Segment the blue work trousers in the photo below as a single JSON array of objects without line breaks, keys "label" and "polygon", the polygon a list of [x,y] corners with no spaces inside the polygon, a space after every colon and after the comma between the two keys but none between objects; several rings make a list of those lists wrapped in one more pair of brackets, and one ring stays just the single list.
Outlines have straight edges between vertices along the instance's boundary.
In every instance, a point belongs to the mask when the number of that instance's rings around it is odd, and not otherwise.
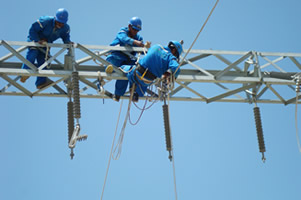
[{"label": "blue work trousers", "polygon": [[[136,66],[132,66],[133,68],[127,75],[128,79],[130,83],[130,86],[131,88],[134,82],[136,86],[136,88],[135,92],[141,97],[143,97],[147,89],[147,88],[150,84],[145,83],[144,81],[139,79],[136,75],[137,73],[141,78],[142,74],[137,70],[135,70],[136,68]],[[126,67],[125,65],[124,67]]]},{"label": "blue work trousers", "polygon": [[[27,52],[26,59],[36,66],[41,66],[45,61],[45,53],[44,53],[37,48],[33,47],[29,47]],[[46,77],[37,77],[37,79],[35,83],[36,86],[38,86],[45,83],[46,81]],[[27,65],[23,64],[22,67],[22,69],[30,69]],[[37,60],[37,65],[35,65],[35,60]],[[48,67],[44,68],[47,69],[47,68]]]},{"label": "blue work trousers", "polygon": [[[127,59],[126,60],[121,58],[117,56],[111,55],[109,56],[108,56],[106,60],[112,64],[117,67],[120,67],[124,69],[123,66],[126,65],[134,65],[136,61],[135,60]],[[129,81],[127,80],[116,80],[115,86],[115,90],[114,94],[119,96],[123,96],[125,94]],[[131,88],[131,85],[130,86]]]}]

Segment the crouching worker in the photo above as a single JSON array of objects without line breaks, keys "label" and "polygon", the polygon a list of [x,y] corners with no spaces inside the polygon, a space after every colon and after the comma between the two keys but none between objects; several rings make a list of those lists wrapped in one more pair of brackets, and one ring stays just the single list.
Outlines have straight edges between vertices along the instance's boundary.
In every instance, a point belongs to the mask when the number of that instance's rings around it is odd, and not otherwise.
[{"label": "crouching worker", "polygon": [[[35,22],[31,25],[27,41],[30,42],[37,42],[40,44],[48,43],[52,43],[59,38],[61,38],[65,44],[68,43],[72,43],[70,40],[70,29],[67,23],[68,19],[68,12],[63,7],[57,10],[55,17],[51,16],[42,16]],[[33,65],[37,59],[38,67],[42,65],[45,61],[46,54],[40,50],[36,47],[29,47],[27,52],[26,59],[30,61]],[[36,87],[39,89],[45,87],[51,83],[51,81],[45,77],[37,77],[36,83]],[[24,83],[30,76],[22,76],[20,81]],[[29,69],[28,65],[23,64],[21,69]],[[42,48],[46,51],[47,53],[46,48]]]},{"label": "crouching worker", "polygon": [[[142,29],[142,20],[138,17],[132,17],[129,22],[127,27],[122,27],[111,44],[109,45],[112,46],[123,46],[140,47],[144,47],[143,38],[143,37],[138,34]],[[136,61],[136,52],[132,52],[128,55],[121,51],[112,51],[110,55],[109,54],[106,60],[117,67],[119,67],[122,65],[133,65]],[[114,70],[113,66],[111,65],[107,65],[105,71],[106,73],[111,74]]]},{"label": "crouching worker", "polygon": [[[182,44],[177,41],[170,41],[168,45],[164,47],[160,45],[155,45],[150,48],[147,53],[144,57],[140,59],[137,65],[122,65],[121,68],[129,71],[127,74],[128,81],[126,81],[130,83],[130,89],[135,83],[136,87],[133,97],[133,101],[137,103],[139,96],[143,97],[146,90],[148,86],[152,84],[156,78],[161,78],[163,74],[165,79],[172,73],[176,72],[175,77],[179,75],[181,69],[177,69],[179,65],[178,61],[181,54],[183,50]],[[128,84],[124,84],[122,85],[116,85],[113,100],[119,101],[120,97],[124,95]]]}]

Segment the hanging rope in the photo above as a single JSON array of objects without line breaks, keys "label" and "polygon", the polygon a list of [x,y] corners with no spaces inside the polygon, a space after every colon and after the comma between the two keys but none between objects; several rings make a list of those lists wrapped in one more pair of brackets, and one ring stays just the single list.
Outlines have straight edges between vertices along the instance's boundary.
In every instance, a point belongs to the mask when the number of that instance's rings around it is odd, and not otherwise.
[{"label": "hanging rope", "polygon": [[133,95],[135,86],[133,83],[133,86],[131,90],[130,97],[128,105],[128,107],[125,119],[119,136],[118,142],[115,147],[113,153],[114,155],[117,150],[116,156],[115,154],[115,158],[113,154],[112,157],[114,160],[118,160],[120,157],[122,149],[123,140],[126,126],[129,116],[131,105]]},{"label": "hanging rope", "polygon": [[[115,160],[119,159],[121,153],[123,138],[127,120],[129,116],[129,113],[131,105],[131,101],[134,91],[134,89],[133,89],[130,96],[128,108],[125,120],[118,141],[118,143],[115,148],[114,153],[113,151],[115,138],[116,138],[117,129],[118,127],[122,104],[121,105],[119,114],[116,127],[113,141],[109,160],[106,174],[102,192],[101,199],[102,200],[109,169],[111,158]],[[192,44],[186,53],[181,62],[175,71],[173,75],[175,75],[175,74],[183,63],[186,57],[195,43],[208,21],[219,1],[220,0],[217,0],[215,4],[205,22],[202,27]],[[176,177],[175,169],[174,152],[172,151],[171,150],[172,154],[173,171],[174,181],[175,199],[178,200],[177,196]],[[118,148],[117,156],[116,154],[115,158],[113,155]],[[168,96],[168,106],[170,101],[169,97],[169,93]],[[171,140],[171,146],[172,144],[172,137],[170,134]],[[140,55],[139,53],[138,61],[139,61]],[[169,110],[168,108],[168,112],[169,114]],[[146,54],[145,50],[144,53]]]},{"label": "hanging rope", "polygon": [[[115,148],[114,153],[112,153],[112,151],[114,144],[116,134],[119,121],[120,113],[119,114],[117,125],[115,131],[115,133],[111,151],[105,179],[105,181],[101,198],[102,200],[103,196],[104,190],[108,172],[111,159],[111,157],[115,160],[119,159],[121,153],[122,145],[124,134],[125,129],[127,120],[128,119],[130,115],[129,114],[131,105],[131,101],[134,91],[133,89],[130,96],[128,108],[125,120],[123,125],[122,130],[119,137],[118,143]],[[219,1],[220,0],[217,0],[215,4],[207,18],[201,29],[190,47],[183,58],[181,62],[175,71],[173,75],[175,75],[178,70],[183,63],[186,57],[195,43],[198,38],[200,34],[203,30],[213,12],[217,5]],[[174,186],[175,192],[175,196],[176,200],[177,200],[176,178],[175,172],[175,169],[174,154],[172,150],[172,155],[173,159],[172,160],[173,166]],[[118,147],[118,151],[116,156],[114,158],[113,155],[117,149]],[[142,110],[142,112],[138,120],[139,120],[145,108],[145,106]],[[168,105],[170,100],[169,97],[169,93],[168,96]],[[140,56],[140,53],[137,61],[138,63]],[[144,53],[145,54],[146,54],[145,50]],[[168,112],[169,114],[169,110],[168,108]],[[171,142],[172,144],[172,140],[171,138]],[[135,123],[136,124],[138,121]]]},{"label": "hanging rope", "polygon": [[183,63],[186,57],[190,51],[197,40],[200,34],[203,30],[209,19],[216,7],[219,1],[220,0],[217,0],[214,6],[211,10],[211,11],[206,20],[202,26],[194,41],[193,42],[186,53],[179,65],[175,71],[174,74],[175,75],[178,70]]},{"label": "hanging rope", "polygon": [[[140,120],[144,111],[146,110],[146,108],[147,98],[146,100],[139,117],[138,117],[137,121],[133,123],[131,120],[130,115],[131,105],[134,92],[136,87],[134,83],[130,91],[130,96],[127,111],[125,119],[119,137],[118,141],[114,149],[113,154],[112,156],[114,160],[118,160],[119,159],[121,154],[123,141],[124,137],[125,130],[127,123],[127,121],[129,121],[131,125],[136,125]],[[138,85],[140,88],[141,89],[140,85]],[[150,105],[152,106],[154,103]]]},{"label": "hanging rope", "polygon": [[[134,123],[132,122],[130,112],[129,113],[129,121],[131,125],[137,125],[137,124],[140,120],[145,110],[147,110],[153,106],[155,102],[157,102],[156,100],[151,103],[150,106],[146,107],[147,103],[147,101],[151,99],[151,101],[153,96],[151,95],[147,96],[146,97],[145,102],[143,107],[142,108],[138,107],[138,106],[134,101],[133,103],[137,109],[141,110],[141,112],[136,122]],[[141,92],[143,93],[141,86],[138,83],[138,87],[139,87]],[[153,85],[152,83],[148,88],[152,88],[150,90],[151,90],[153,94],[152,87]]]},{"label": "hanging rope", "polygon": [[104,182],[101,196],[101,200],[103,199],[104,192],[107,179],[110,165],[111,160],[113,152],[114,145],[115,141],[118,128],[119,121],[122,108],[123,103],[123,99],[121,102],[121,103],[118,117],[116,126],[114,135],[111,149],[108,163],[106,173]]},{"label": "hanging rope", "polygon": [[48,44],[49,43],[45,43],[46,47],[46,51],[45,60],[47,61],[48,60],[48,56],[50,48]]},{"label": "hanging rope", "polygon": [[[144,106],[145,107],[141,108],[134,102],[133,103],[138,110],[144,111],[150,109],[154,104],[155,102],[156,104],[157,100],[153,101],[152,102],[148,107]],[[145,101],[147,102],[148,101],[152,101],[150,100],[149,100],[147,97]]]},{"label": "hanging rope", "polygon": [[[147,110],[145,108],[147,103],[147,99],[146,98],[143,108],[142,107],[141,112],[137,120],[135,120],[137,121],[133,123],[130,116],[130,112],[129,115],[129,121],[131,125],[137,125],[137,124],[140,120],[144,111]],[[137,107],[135,103],[134,103],[136,107]]]},{"label": "hanging rope", "polygon": [[[125,130],[127,121],[130,116],[130,111],[132,99],[135,90],[135,86],[134,84],[131,90],[129,101],[126,117],[124,121],[122,129],[116,146],[115,145],[116,136],[118,128],[120,117],[122,109],[123,100],[122,99],[118,117],[114,135],[113,141],[111,149],[108,163],[106,173],[104,182],[101,196],[101,200],[103,199],[104,192],[107,179],[111,161],[112,157],[114,160],[118,160],[120,158],[122,147],[124,135]],[[176,200],[177,200],[176,178],[175,170],[175,166],[174,159],[173,160],[172,158],[173,168],[174,184],[175,194]],[[144,105],[144,108],[143,108],[139,118],[139,120],[144,110],[146,110]],[[172,150],[172,157],[174,158],[174,155]],[[169,94],[168,96],[168,105],[169,103]],[[117,152],[115,156],[114,155],[117,150]],[[154,104],[153,102],[152,106]],[[136,124],[138,122],[137,120]],[[146,106],[146,101],[145,104]],[[172,145],[172,140],[171,143]]]},{"label": "hanging rope", "polygon": [[[49,57],[50,47],[47,42],[48,41],[44,41],[41,43],[40,44],[45,46],[46,50],[45,52],[44,48],[42,48],[38,47],[38,49],[44,53],[45,53],[45,61],[46,63]],[[51,65],[51,62],[50,64],[45,67],[49,69]]]}]

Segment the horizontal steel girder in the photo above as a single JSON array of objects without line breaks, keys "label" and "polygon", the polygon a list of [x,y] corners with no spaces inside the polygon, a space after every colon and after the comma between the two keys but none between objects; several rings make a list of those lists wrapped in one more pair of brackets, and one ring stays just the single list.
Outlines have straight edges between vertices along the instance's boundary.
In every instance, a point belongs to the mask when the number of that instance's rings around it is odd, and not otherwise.
[{"label": "horizontal steel girder", "polygon": [[[197,101],[209,103],[215,102],[251,103],[254,101],[261,103],[292,104],[297,102],[301,104],[299,91],[295,91],[296,85],[296,81],[301,75],[299,74],[301,66],[299,61],[301,58],[301,53],[282,53],[246,51],[195,50],[191,50],[186,57],[181,68],[181,72],[176,81],[172,91],[170,91],[170,100],[179,101]],[[0,95],[17,96],[28,96],[33,97],[37,96],[50,97],[68,97],[68,92],[67,87],[70,82],[72,71],[79,71],[81,92],[80,96],[83,98],[109,98],[107,95],[98,93],[97,80],[101,76],[106,83],[104,86],[105,90],[114,93],[114,81],[119,79],[126,80],[126,76],[115,66],[115,73],[111,74],[105,74],[106,57],[111,51],[116,50],[127,52],[138,51],[138,57],[143,57],[143,53],[148,49],[137,47],[120,47],[73,44],[49,44],[50,50],[54,57],[50,56],[42,66],[38,68],[34,68],[34,64],[29,67],[32,69],[21,69],[22,63],[26,60],[25,56],[27,47],[34,47],[38,48],[44,46],[31,42],[22,42],[6,41],[0,40]],[[20,83],[19,76],[30,76],[34,77],[38,76],[47,77],[55,82],[48,88],[40,90],[35,89],[33,83]],[[46,66],[51,63],[50,69],[46,69]],[[157,95],[156,85],[154,91]],[[187,53],[186,49],[183,53]]]}]

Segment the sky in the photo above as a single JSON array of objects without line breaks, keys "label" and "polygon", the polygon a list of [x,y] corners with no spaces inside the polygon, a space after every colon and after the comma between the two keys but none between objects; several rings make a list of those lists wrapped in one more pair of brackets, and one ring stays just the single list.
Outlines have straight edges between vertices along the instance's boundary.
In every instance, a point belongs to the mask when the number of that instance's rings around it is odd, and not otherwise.
[{"label": "sky", "polygon": [[[266,148],[266,163],[262,162],[258,147],[252,104],[240,103],[170,102],[170,119],[173,142],[177,193],[177,199],[236,200],[284,200],[300,200],[301,156],[297,144],[295,122],[295,105],[265,104],[257,104],[260,108]],[[121,103],[99,99],[81,99],[81,134],[88,134],[88,140],[76,144],[74,160],[70,160],[67,138],[67,98],[0,96],[0,131],[0,199],[11,200],[51,200],[55,199],[90,200],[100,199],[103,187],[117,120]],[[35,0],[21,1],[1,1],[0,24],[0,39],[10,41],[26,41],[30,25],[42,15],[54,15],[57,9],[62,7],[68,10],[72,41],[82,44],[109,45],[120,28],[126,26],[131,17],[138,16],[142,19],[143,29],[140,33],[146,41],[150,41],[154,44],[167,44],[169,40],[184,40],[184,49],[188,49],[199,31],[215,2],[211,0],[198,0],[108,1],[91,0],[77,2],[70,0],[39,1]],[[205,49],[236,51],[288,52],[301,53],[300,41],[301,29],[299,25],[301,16],[299,0],[282,1],[278,0],[220,0],[208,23],[192,49]],[[108,200],[132,199],[157,200],[175,199],[173,168],[166,151],[161,101],[144,112],[140,121],[134,126],[127,124],[125,132],[121,157],[111,161],[103,199]],[[133,121],[139,117],[140,112],[132,106],[132,115]],[[127,102],[125,100],[120,121],[124,121]],[[299,127],[301,115],[299,108]],[[29,82],[35,83],[32,77]]]}]

